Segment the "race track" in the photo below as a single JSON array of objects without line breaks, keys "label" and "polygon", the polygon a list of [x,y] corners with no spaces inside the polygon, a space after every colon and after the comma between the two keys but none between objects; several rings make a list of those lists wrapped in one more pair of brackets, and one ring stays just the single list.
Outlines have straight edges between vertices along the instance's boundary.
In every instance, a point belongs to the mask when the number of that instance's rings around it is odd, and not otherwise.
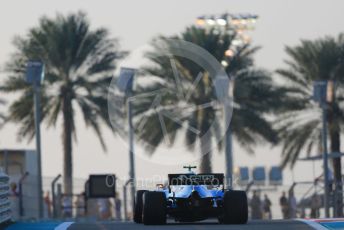
[{"label": "race track", "polygon": [[188,223],[184,224],[177,223],[171,222],[166,225],[162,226],[147,226],[139,224],[135,224],[131,222],[104,222],[82,223],[60,223],[56,222],[30,223],[19,223],[9,226],[6,230],[65,230],[132,230],[202,230],[244,230],[248,229],[257,230],[288,230],[292,229],[303,230],[308,230],[315,229],[304,223],[300,221],[292,220],[275,220],[273,221],[251,221],[246,225],[221,225],[215,222]]},{"label": "race track", "polygon": [[240,230],[244,230],[248,229],[255,230],[274,230],[272,229],[281,230],[288,230],[292,229],[303,230],[309,230],[314,229],[301,222],[297,221],[252,221],[245,225],[220,225],[214,222],[207,222],[187,224],[172,223],[162,226],[149,226],[139,225],[131,223],[107,223],[85,224],[74,224],[69,227],[68,230],[82,230],[80,229],[89,230],[97,230],[95,229],[110,230],[116,229],[123,230],[179,230]]}]

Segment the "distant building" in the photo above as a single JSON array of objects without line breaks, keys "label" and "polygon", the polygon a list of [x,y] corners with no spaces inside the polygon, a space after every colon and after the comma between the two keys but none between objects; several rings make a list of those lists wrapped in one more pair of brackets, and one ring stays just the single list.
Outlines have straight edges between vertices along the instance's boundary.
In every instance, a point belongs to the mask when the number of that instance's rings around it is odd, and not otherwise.
[{"label": "distant building", "polygon": [[[11,195],[12,209],[13,218],[16,219],[21,218],[26,219],[37,218],[39,217],[38,202],[39,193],[38,184],[38,169],[37,154],[35,150],[15,149],[0,149],[0,165],[5,173],[7,173],[10,177]],[[20,197],[19,184],[20,180],[27,171],[28,175],[25,179],[22,184],[22,212],[20,212],[19,195]]]}]

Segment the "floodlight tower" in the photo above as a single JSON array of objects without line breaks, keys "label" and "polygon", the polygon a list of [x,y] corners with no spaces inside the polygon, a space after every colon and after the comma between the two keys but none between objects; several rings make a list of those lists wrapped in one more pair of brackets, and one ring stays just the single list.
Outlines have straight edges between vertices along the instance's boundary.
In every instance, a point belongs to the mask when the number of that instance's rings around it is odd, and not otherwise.
[{"label": "floodlight tower", "polygon": [[[226,13],[216,16],[212,15],[208,16],[201,16],[196,19],[196,25],[207,30],[215,30],[219,33],[223,33],[230,34],[234,36],[234,38],[228,48],[225,52],[225,57],[221,62],[222,66],[226,69],[232,59],[241,48],[251,42],[250,36],[246,32],[254,30],[258,15],[252,14],[235,14]],[[226,145],[225,152],[225,162],[227,186],[229,188],[233,188],[233,164],[232,141],[232,132],[230,124],[228,120],[231,115],[231,109],[228,107],[230,106],[229,99],[231,96],[233,99],[233,88],[235,76],[228,74],[229,78],[227,83],[225,79],[217,79],[217,85],[227,86],[227,96],[228,100],[223,100],[224,113],[224,117],[225,127],[228,127],[225,134],[225,141]]]},{"label": "floodlight tower", "polygon": [[201,16],[196,19],[196,25],[207,30],[215,30],[220,33],[226,33],[234,35],[234,38],[225,53],[225,55],[229,60],[221,60],[221,64],[225,67],[227,67],[229,63],[228,62],[232,58],[241,47],[250,43],[251,42],[251,38],[248,34],[249,31],[253,31],[259,15],[251,14],[234,14],[224,13],[224,14],[217,16],[212,15],[208,16]]}]

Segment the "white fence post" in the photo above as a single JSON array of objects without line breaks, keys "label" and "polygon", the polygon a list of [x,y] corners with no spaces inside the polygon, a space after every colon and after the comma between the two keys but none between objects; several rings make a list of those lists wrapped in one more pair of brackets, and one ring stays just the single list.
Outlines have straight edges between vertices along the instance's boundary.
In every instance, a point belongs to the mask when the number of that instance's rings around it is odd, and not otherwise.
[{"label": "white fence post", "polygon": [[0,171],[0,224],[1,224],[10,220],[11,220],[11,206],[9,198],[10,193],[9,180],[9,176],[4,173]]}]

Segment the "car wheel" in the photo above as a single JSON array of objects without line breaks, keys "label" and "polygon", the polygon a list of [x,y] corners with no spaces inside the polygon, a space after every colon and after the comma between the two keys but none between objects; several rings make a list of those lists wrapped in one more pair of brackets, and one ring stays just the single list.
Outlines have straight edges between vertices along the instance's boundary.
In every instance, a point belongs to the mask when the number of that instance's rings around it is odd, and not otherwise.
[{"label": "car wheel", "polygon": [[224,195],[224,211],[223,215],[220,219],[219,217],[220,223],[229,224],[246,224],[248,220],[248,202],[246,192],[242,191],[226,191]]},{"label": "car wheel", "polygon": [[142,219],[143,203],[143,196],[146,191],[147,193],[147,190],[138,190],[136,193],[134,205],[134,222],[137,223],[142,223]]},{"label": "car wheel", "polygon": [[161,225],[166,224],[166,206],[167,208],[165,193],[161,192],[145,192],[143,198],[143,223],[146,225]]}]

